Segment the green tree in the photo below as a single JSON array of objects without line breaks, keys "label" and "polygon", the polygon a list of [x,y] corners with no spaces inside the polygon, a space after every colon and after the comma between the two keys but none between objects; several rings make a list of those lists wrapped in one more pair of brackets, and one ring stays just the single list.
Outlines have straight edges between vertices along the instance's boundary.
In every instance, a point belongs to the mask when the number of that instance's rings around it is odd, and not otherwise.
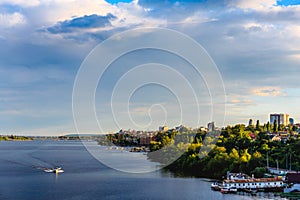
[{"label": "green tree", "polygon": [[263,178],[265,173],[267,173],[267,171],[265,167],[257,167],[250,173],[253,174],[255,178]]},{"label": "green tree", "polygon": [[256,130],[259,131],[260,129],[260,124],[259,120],[257,120],[256,125]]},{"label": "green tree", "polygon": [[271,130],[271,126],[269,120],[267,123],[267,131],[270,131]]},{"label": "green tree", "polygon": [[274,120],[273,128],[273,132],[278,132],[278,125],[277,120]]},{"label": "green tree", "polygon": [[251,156],[248,152],[248,149],[246,149],[242,152],[241,157],[241,161],[245,163],[249,162],[251,158]]}]

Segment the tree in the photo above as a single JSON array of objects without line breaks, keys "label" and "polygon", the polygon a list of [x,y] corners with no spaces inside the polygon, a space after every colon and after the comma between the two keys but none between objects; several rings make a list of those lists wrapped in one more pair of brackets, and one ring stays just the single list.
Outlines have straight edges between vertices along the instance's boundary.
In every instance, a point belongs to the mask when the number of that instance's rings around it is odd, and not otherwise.
[{"label": "tree", "polygon": [[250,158],[251,160],[251,156],[248,152],[248,149],[246,149],[242,152],[241,157],[241,161],[246,163],[249,162]]},{"label": "tree", "polygon": [[259,131],[260,129],[260,123],[258,119],[256,125],[256,130]]},{"label": "tree", "polygon": [[238,162],[240,158],[239,155],[238,151],[234,148],[233,148],[229,155],[229,158],[233,160],[231,161]]},{"label": "tree", "polygon": [[258,178],[262,178],[263,177],[266,172],[267,174],[267,172],[266,168],[262,167],[257,167],[250,173],[254,174],[254,177]]},{"label": "tree", "polygon": [[292,130],[292,131],[296,131],[297,130],[297,126],[293,125]]},{"label": "tree", "polygon": [[268,125],[264,124],[263,129],[263,131],[267,131],[267,126]]},{"label": "tree", "polygon": [[274,120],[273,128],[273,132],[278,132],[278,127],[277,120]]},{"label": "tree", "polygon": [[267,131],[270,131],[271,130],[271,126],[269,120],[267,123]]}]

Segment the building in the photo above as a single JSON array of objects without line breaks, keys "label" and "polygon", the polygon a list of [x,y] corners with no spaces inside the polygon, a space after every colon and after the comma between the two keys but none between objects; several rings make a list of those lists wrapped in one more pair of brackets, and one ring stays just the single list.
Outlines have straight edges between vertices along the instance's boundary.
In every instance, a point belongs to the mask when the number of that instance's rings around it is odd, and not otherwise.
[{"label": "building", "polygon": [[287,126],[289,123],[289,115],[287,114],[270,114],[270,123],[273,124],[274,124],[275,120],[276,120],[278,125],[280,126],[281,125]]},{"label": "building", "polygon": [[155,135],[152,133],[145,133],[141,135],[140,138],[140,145],[144,145],[147,146],[149,145],[151,141],[155,141]]},{"label": "building", "polygon": [[251,119],[249,119],[249,123],[248,126],[253,126],[253,120]]},{"label": "building", "polygon": [[290,172],[286,174],[286,180],[288,184],[292,184],[292,187],[288,188],[286,188],[284,189],[284,193],[299,192],[300,190],[300,173],[296,172],[298,173],[292,172]]},{"label": "building", "polygon": [[290,172],[286,174],[286,179],[288,183],[297,184],[295,183],[300,184],[300,173]]},{"label": "building", "polygon": [[208,126],[208,131],[210,131],[210,132],[215,130],[215,122],[210,122],[209,124],[208,122],[207,128]]},{"label": "building", "polygon": [[160,126],[159,128],[159,132],[164,132],[168,131],[168,126]]},{"label": "building", "polygon": [[290,125],[294,125],[294,119],[293,118],[289,118],[289,123]]}]

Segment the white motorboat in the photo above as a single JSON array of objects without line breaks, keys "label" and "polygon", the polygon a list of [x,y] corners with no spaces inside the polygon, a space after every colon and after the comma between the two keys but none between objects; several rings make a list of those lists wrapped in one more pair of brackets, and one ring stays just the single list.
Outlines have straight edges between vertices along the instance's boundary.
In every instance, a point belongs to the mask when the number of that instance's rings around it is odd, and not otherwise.
[{"label": "white motorboat", "polygon": [[217,182],[215,182],[211,184],[211,189],[216,191],[220,191],[221,189],[221,185]]},{"label": "white motorboat", "polygon": [[62,173],[65,171],[60,167],[55,167],[57,168],[52,168],[44,169],[44,172],[49,173],[54,173],[59,174],[57,173]]},{"label": "white motorboat", "polygon": [[63,173],[65,171],[60,167],[56,167],[58,168],[55,168],[53,172],[57,174],[58,173]]},{"label": "white motorboat", "polygon": [[44,169],[43,171],[47,173],[53,173],[53,169]]}]

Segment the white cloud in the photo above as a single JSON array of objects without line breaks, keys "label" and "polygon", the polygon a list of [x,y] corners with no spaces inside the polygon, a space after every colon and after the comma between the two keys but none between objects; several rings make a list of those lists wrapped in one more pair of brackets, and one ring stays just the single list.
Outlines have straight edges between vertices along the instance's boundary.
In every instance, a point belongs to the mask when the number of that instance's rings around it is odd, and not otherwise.
[{"label": "white cloud", "polygon": [[[138,4],[138,1],[134,1],[130,3],[126,3],[110,4],[103,0],[96,1],[94,0],[84,0],[86,1],[78,0],[46,0],[42,1],[34,7],[28,8],[27,16],[30,22],[40,29],[52,26],[58,23],[63,21],[70,20],[77,17],[82,17],[86,15],[91,15],[95,14],[101,16],[105,16],[110,13],[117,18],[110,21],[112,26],[110,26],[87,30],[90,32],[96,32],[107,31],[111,30],[115,28],[119,29],[140,26],[147,26],[145,27],[154,26],[165,25],[167,20],[157,19],[149,15],[150,10],[144,8]],[[78,32],[79,35],[83,33]]]},{"label": "white cloud", "polygon": [[250,106],[254,105],[254,102],[246,96],[239,95],[235,95],[231,94],[233,95],[229,95],[227,103],[227,105],[234,106]]},{"label": "white cloud", "polygon": [[19,25],[23,25],[26,24],[26,20],[25,16],[24,16],[21,14],[16,12],[12,14],[0,14],[0,26],[7,27],[11,27]]},{"label": "white cloud", "polygon": [[270,96],[272,97],[281,96],[285,96],[287,95],[283,92],[282,92],[281,88],[277,87],[266,87],[268,86],[264,87],[258,88],[252,90],[252,94],[258,96],[266,97]]},{"label": "white cloud", "polygon": [[216,18],[211,18],[207,16],[202,12],[197,12],[191,15],[189,15],[182,20],[178,22],[168,22],[168,24],[181,24],[186,26],[190,26],[192,24],[198,25],[203,23],[217,21],[219,20]]},{"label": "white cloud", "polygon": [[289,57],[287,58],[291,58],[289,59],[299,62],[300,58],[300,54],[292,54],[287,56]]},{"label": "white cloud", "polygon": [[3,4],[8,4],[15,5],[23,7],[29,7],[38,6],[40,4],[40,0],[1,0],[0,5]]},{"label": "white cloud", "polygon": [[138,1],[134,1],[130,3],[120,3],[116,6],[113,8],[115,9],[110,12],[119,18],[120,19],[113,22],[113,26],[118,27],[123,27],[135,25],[143,26],[147,26],[149,27],[154,26],[165,25],[166,24],[166,20],[162,19],[156,19],[152,17],[151,17],[147,14],[152,10],[147,8],[146,9],[139,5]]},{"label": "white cloud", "polygon": [[270,24],[265,24],[254,22],[250,22],[246,23],[243,25],[245,29],[250,31],[253,30],[258,30],[267,31],[271,29],[274,29],[274,25]]},{"label": "white cloud", "polygon": [[291,24],[285,28],[283,32],[283,33],[285,36],[286,37],[287,35],[293,38],[298,38],[299,40],[300,36],[300,26],[298,25]]},{"label": "white cloud", "polygon": [[100,15],[104,15],[108,14],[112,9],[113,11],[113,6],[104,1],[100,1],[88,0],[84,1],[80,0],[63,0],[65,1],[59,0],[51,0],[46,1],[42,1],[38,7],[33,8],[34,13],[33,14],[33,18],[37,17],[41,17],[37,20],[44,22],[51,23],[55,23],[59,21],[69,20],[70,19],[74,17],[80,17],[80,16],[96,14]]},{"label": "white cloud", "polygon": [[228,2],[230,6],[232,6],[243,9],[248,10],[267,10],[271,8],[277,4],[276,0],[229,0]]}]

